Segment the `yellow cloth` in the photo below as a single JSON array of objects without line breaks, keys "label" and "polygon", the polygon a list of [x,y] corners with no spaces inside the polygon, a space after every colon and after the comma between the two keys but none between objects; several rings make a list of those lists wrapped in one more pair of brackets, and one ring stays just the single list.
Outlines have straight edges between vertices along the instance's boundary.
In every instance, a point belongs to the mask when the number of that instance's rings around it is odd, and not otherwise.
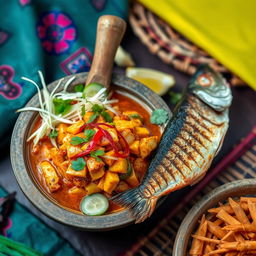
[{"label": "yellow cloth", "polygon": [[139,0],[142,4],[150,9],[156,14],[161,17],[171,25],[197,45],[204,49],[221,63],[240,77],[252,87],[256,90],[256,18],[255,14],[256,6],[256,0],[168,0]]}]

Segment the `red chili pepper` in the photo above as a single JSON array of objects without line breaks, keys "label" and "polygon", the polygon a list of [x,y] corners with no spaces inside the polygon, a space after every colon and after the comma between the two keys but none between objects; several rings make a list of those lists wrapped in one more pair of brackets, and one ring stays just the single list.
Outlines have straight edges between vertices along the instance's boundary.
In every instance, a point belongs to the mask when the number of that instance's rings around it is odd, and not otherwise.
[{"label": "red chili pepper", "polygon": [[[102,123],[93,124],[100,130],[101,130],[104,135],[109,141],[110,145],[112,146],[115,153],[115,156],[122,158],[125,158],[129,156],[130,152],[129,146],[127,142],[120,132],[113,126],[103,123]],[[100,126],[100,125],[109,127],[110,128],[114,128],[116,130],[118,137],[122,139],[125,145],[124,151],[123,153],[119,153],[119,150],[110,133],[106,130],[98,126]]]},{"label": "red chili pepper", "polygon": [[[88,148],[84,151],[74,156],[73,158],[76,158],[84,156],[90,153],[90,151],[92,151],[97,144],[100,139],[101,139],[103,135],[107,138],[115,153],[115,156],[122,158],[125,158],[129,156],[130,152],[129,146],[127,142],[120,132],[115,128],[117,127],[104,123],[88,123],[90,124],[85,124],[81,127],[79,132],[81,132],[87,127],[93,128],[97,128],[99,130],[98,131],[95,135],[90,143],[94,146],[90,147],[91,144],[89,144]],[[101,127],[99,126],[104,126],[115,129],[119,138],[124,142],[125,147],[123,151],[123,153],[120,153],[118,148],[111,135],[109,132]],[[96,140],[96,136],[98,133],[99,131],[101,135],[99,139],[97,139],[97,143],[95,145],[94,142],[95,138]]]},{"label": "red chili pepper", "polygon": [[99,129],[94,136],[90,142],[86,150],[77,154],[76,155],[72,157],[72,159],[82,157],[86,155],[90,154],[91,151],[95,148],[102,137],[103,135],[102,131]]}]

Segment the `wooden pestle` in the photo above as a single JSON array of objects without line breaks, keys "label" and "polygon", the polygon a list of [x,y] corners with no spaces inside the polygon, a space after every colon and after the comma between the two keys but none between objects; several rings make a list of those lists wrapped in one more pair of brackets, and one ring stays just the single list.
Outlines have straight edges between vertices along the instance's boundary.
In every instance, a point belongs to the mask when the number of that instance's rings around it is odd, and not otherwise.
[{"label": "wooden pestle", "polygon": [[108,88],[110,84],[114,59],[117,49],[123,37],[126,27],[126,22],[122,19],[116,16],[104,15],[99,18],[97,28],[96,42],[95,47],[93,61],[87,78],[86,85],[95,82],[103,85]]}]

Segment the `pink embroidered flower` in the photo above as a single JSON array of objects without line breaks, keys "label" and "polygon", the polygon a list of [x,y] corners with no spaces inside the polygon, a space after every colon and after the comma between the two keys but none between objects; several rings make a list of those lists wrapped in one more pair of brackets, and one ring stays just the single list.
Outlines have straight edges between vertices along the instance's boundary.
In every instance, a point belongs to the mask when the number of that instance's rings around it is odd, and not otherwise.
[{"label": "pink embroidered flower", "polygon": [[30,0],[19,0],[19,1],[21,5],[22,6],[26,6],[26,5],[30,4]]},{"label": "pink embroidered flower", "polygon": [[50,54],[57,55],[63,54],[67,52],[76,39],[76,29],[74,24],[70,17],[62,12],[58,11],[51,11],[44,14],[38,23],[37,26],[38,37],[40,38],[42,45],[46,52]]}]

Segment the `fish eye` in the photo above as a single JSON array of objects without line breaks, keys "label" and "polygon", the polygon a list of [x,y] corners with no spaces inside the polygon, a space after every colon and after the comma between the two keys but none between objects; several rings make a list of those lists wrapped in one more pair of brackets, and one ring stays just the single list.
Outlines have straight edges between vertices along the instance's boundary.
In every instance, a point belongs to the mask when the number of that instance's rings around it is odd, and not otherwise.
[{"label": "fish eye", "polygon": [[213,85],[214,81],[211,75],[209,74],[203,73],[205,74],[201,74],[197,79],[197,83],[201,86],[204,87],[208,87],[212,85]]}]

